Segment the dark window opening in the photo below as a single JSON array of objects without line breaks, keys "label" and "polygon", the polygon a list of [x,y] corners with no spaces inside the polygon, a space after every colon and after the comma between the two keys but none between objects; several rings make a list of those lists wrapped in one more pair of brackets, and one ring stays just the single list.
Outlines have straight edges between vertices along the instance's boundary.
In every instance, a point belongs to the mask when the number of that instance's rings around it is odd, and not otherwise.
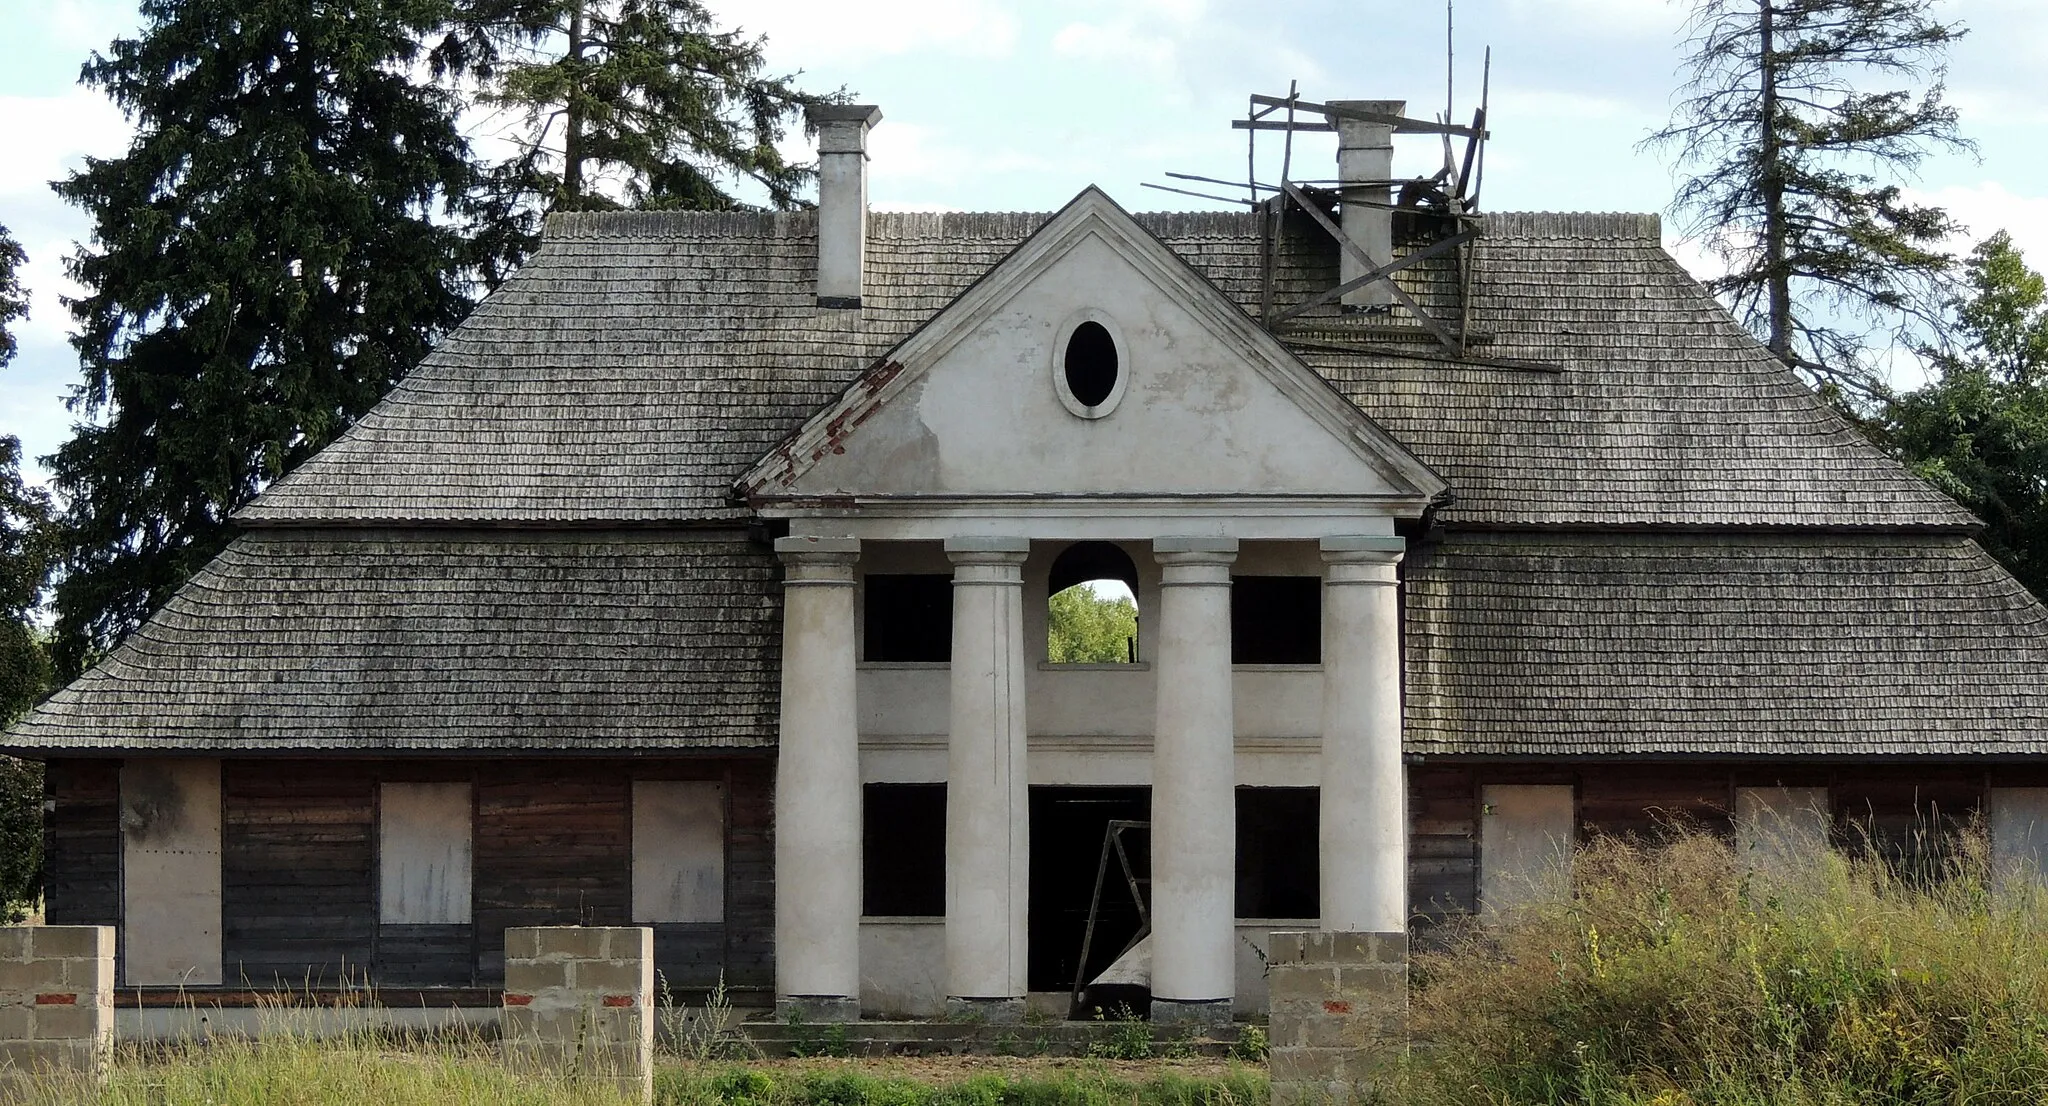
[{"label": "dark window opening", "polygon": [[1049,589],[1047,658],[1054,663],[1135,663],[1138,637],[1136,595],[1138,580],[1135,564],[1125,551],[1111,542],[1091,541],[1071,544],[1056,558],[1049,572]]},{"label": "dark window opening", "polygon": [[952,578],[947,574],[883,575],[870,574],[864,578],[865,593],[863,659],[872,662],[946,662],[950,660],[952,613]]},{"label": "dark window opening", "polygon": [[867,784],[863,790],[863,913],[872,916],[943,916],[945,912],[945,851],[946,789],[943,784]]},{"label": "dark window opening", "polygon": [[1107,401],[1117,385],[1119,370],[1118,356],[1114,340],[1105,327],[1095,321],[1084,321],[1075,328],[1069,337],[1065,353],[1064,370],[1069,390],[1076,400],[1086,407],[1097,407]]},{"label": "dark window opening", "polygon": [[1306,919],[1319,917],[1319,791],[1315,788],[1239,787],[1236,792],[1237,821],[1235,914],[1241,918],[1277,918]]},{"label": "dark window opening", "polygon": [[1320,664],[1321,630],[1320,607],[1322,584],[1320,577],[1292,576],[1237,576],[1232,578],[1231,601],[1232,664]]}]

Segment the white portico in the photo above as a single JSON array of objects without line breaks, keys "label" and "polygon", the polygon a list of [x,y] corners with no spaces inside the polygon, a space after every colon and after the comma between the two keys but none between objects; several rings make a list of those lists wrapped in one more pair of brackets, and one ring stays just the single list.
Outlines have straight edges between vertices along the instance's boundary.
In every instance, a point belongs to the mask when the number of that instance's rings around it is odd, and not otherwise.
[{"label": "white portico", "polygon": [[[1239,975],[1236,791],[1242,785],[1320,789],[1321,912],[1327,928],[1401,930],[1406,917],[1396,522],[1417,517],[1444,485],[1099,191],[1089,190],[747,474],[738,488],[763,515],[789,520],[777,548],[788,566],[777,826],[778,997],[820,1016],[853,1016],[864,992],[896,985],[861,960],[863,785],[944,785],[943,918],[900,920],[921,967],[945,1005],[1013,1018],[1033,988],[1034,791],[1039,788],[1150,788],[1150,982],[1157,1020],[1227,1018]],[[1128,665],[1047,664],[1044,606],[1064,563],[1083,548],[1124,562],[1141,617]],[[1234,664],[1233,581],[1294,578],[1320,598],[1320,648],[1312,663]],[[916,595],[951,608],[944,635],[915,661],[876,660],[876,618]],[[951,584],[934,596],[919,581]]]}]

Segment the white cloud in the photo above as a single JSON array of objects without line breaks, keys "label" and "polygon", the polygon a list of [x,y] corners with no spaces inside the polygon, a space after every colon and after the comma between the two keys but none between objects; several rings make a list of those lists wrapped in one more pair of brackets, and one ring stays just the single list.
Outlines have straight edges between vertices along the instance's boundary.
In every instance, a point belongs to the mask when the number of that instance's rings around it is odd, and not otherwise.
[{"label": "white cloud", "polygon": [[1953,244],[1958,250],[1967,250],[1972,243],[2002,229],[2007,231],[2035,269],[2048,268],[2048,195],[2025,195],[2016,193],[2001,182],[1987,180],[1973,185],[1908,190],[1910,199],[1942,207],[1969,229],[1969,240]]},{"label": "white cloud", "polygon": [[767,37],[771,68],[854,62],[927,50],[970,57],[1000,57],[1010,55],[1019,37],[1021,21],[1012,4],[994,0],[877,0],[859,5],[838,0],[787,0],[767,5],[721,0],[713,5],[721,23]]}]

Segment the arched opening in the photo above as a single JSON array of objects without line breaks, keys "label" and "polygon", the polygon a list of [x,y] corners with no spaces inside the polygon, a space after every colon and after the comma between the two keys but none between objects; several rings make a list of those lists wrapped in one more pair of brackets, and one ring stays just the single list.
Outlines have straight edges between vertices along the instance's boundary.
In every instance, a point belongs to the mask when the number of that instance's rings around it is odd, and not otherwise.
[{"label": "arched opening", "polygon": [[1054,663],[1135,663],[1138,659],[1137,595],[1138,575],[1133,559],[1116,544],[1102,541],[1089,541],[1072,544],[1055,559],[1048,576],[1047,658]]}]

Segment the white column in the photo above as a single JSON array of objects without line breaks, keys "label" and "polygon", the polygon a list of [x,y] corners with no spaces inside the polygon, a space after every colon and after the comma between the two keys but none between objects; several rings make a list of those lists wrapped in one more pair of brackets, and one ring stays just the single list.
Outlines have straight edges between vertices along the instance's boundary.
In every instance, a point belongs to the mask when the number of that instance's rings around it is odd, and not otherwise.
[{"label": "white column", "polygon": [[992,1020],[1021,1020],[1026,987],[1028,864],[1028,818],[1022,568],[1030,544],[1023,538],[961,538],[945,542],[954,571],[946,857],[946,983],[949,1008],[979,1011]]},{"label": "white column", "polygon": [[852,538],[783,537],[774,544],[785,565],[780,734],[776,789],[776,995],[780,1008],[798,1007],[810,1021],[857,1017],[859,986],[858,949],[862,894],[862,816],[856,728],[854,573],[859,541]]},{"label": "white column", "polygon": [[1407,916],[1407,844],[1402,736],[1403,717],[1397,568],[1405,543],[1396,535],[1324,538],[1323,645],[1324,715],[1320,763],[1320,819],[1321,927],[1330,932],[1405,932]]},{"label": "white column", "polygon": [[1157,709],[1152,766],[1153,944],[1154,1021],[1227,1020],[1234,991],[1235,795],[1230,603],[1230,569],[1238,551],[1235,538],[1157,538],[1154,555],[1163,568],[1155,668]]}]

